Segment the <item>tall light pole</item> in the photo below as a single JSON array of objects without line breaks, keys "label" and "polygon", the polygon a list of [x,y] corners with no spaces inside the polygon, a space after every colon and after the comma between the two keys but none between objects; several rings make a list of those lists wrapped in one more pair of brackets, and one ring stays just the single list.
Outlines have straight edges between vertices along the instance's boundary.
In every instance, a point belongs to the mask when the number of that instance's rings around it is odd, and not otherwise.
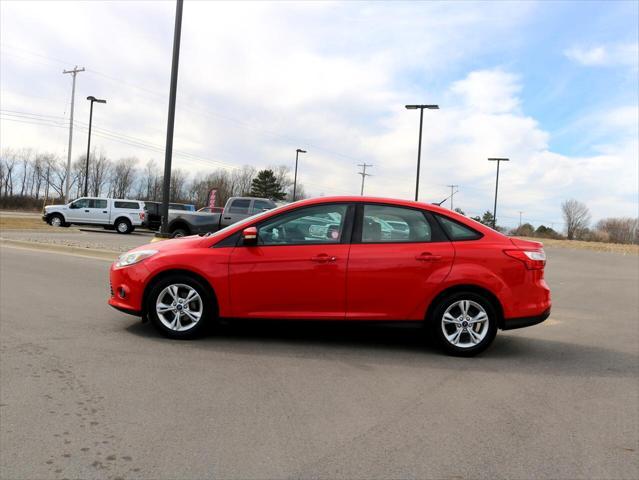
[{"label": "tall light pole", "polygon": [[65,202],[69,201],[70,180],[71,174],[72,143],[73,135],[74,102],[76,78],[77,73],[84,72],[85,68],[79,68],[76,65],[73,70],[64,70],[62,74],[72,74],[72,87],[71,106],[70,113],[69,136],[67,159],[67,167],[65,187]]},{"label": "tall light pole", "polygon": [[293,201],[296,201],[296,187],[297,179],[298,163],[298,159],[299,153],[306,153],[308,152],[304,150],[299,148],[296,150],[295,171],[294,176],[293,197]]},{"label": "tall light pole", "polygon": [[183,0],[177,0],[176,6],[172,60],[170,86],[169,106],[168,110],[167,131],[165,153],[165,160],[163,178],[163,196],[161,210],[161,225],[159,237],[168,237],[168,215],[172,156],[175,112],[179,59],[183,4]]},{"label": "tall light pole", "polygon": [[423,113],[424,109],[439,109],[439,105],[405,105],[405,108],[410,110],[415,109],[420,109],[420,120],[419,135],[418,150],[417,167],[416,180],[415,201],[418,201],[419,188],[420,172],[421,150],[422,139],[423,117]]},{"label": "tall light pole", "polygon": [[497,163],[496,183],[495,190],[494,206],[493,217],[493,224],[492,226],[494,230],[496,227],[496,214],[497,198],[498,192],[499,174],[500,164],[503,160],[505,162],[510,160],[507,158],[488,158],[488,161],[496,161]]},{"label": "tall light pole", "polygon": [[92,117],[93,106],[94,102],[106,104],[106,100],[98,99],[93,96],[88,96],[87,98],[90,102],[90,117],[88,135],[87,153],[85,165],[85,175],[84,196],[87,197],[88,195],[88,187],[89,165],[90,145],[91,139]]}]

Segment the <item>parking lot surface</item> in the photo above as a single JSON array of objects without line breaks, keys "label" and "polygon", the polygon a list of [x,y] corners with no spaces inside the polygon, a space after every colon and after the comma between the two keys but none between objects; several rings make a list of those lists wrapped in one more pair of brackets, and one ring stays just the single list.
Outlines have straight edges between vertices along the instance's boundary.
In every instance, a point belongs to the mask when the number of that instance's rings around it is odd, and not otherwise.
[{"label": "parking lot surface", "polygon": [[327,324],[261,323],[226,325],[202,340],[186,342],[163,340],[150,326],[107,307],[109,262],[2,246],[0,250],[0,477],[4,479],[41,478],[146,478],[150,479],[243,478],[639,478],[639,401],[639,257],[561,249],[548,249],[547,279],[553,291],[554,311],[546,323],[518,331],[500,332],[493,347],[477,358],[465,359],[442,356],[415,328]]}]

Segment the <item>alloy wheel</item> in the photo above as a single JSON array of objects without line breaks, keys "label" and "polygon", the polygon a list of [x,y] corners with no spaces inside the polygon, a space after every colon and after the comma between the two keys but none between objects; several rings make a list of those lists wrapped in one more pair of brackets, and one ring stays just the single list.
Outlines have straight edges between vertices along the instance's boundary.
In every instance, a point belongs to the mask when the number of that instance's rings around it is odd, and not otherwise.
[{"label": "alloy wheel", "polygon": [[452,345],[459,348],[471,348],[476,346],[482,342],[488,333],[489,329],[489,317],[484,307],[475,301],[462,299],[451,304],[445,311],[441,319],[441,326],[445,339]]},{"label": "alloy wheel", "polygon": [[191,329],[196,326],[202,317],[204,306],[199,293],[191,286],[184,284],[171,284],[164,288],[157,297],[156,304],[156,312],[159,320],[168,329],[178,332],[183,332]]}]

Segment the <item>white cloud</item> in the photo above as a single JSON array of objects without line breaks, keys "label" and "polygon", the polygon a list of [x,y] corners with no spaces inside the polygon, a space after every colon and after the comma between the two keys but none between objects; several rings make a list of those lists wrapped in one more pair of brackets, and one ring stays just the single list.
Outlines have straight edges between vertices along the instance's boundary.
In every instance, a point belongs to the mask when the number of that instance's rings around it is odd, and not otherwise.
[{"label": "white cloud", "polygon": [[576,46],[566,50],[564,53],[566,57],[579,64],[586,66],[598,66],[602,67],[619,66],[629,66],[637,68],[639,61],[639,47],[637,43],[621,43],[619,44],[589,46],[591,47]]}]

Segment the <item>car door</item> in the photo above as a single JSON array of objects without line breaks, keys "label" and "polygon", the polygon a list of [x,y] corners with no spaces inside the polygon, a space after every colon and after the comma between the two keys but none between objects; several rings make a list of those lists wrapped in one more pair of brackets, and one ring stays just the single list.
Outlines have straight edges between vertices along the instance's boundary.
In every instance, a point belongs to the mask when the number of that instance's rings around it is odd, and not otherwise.
[{"label": "car door", "polygon": [[450,271],[454,258],[454,248],[430,214],[420,209],[386,204],[370,204],[358,205],[352,246],[350,250],[347,279],[347,319],[422,320],[430,297]]},{"label": "car door", "polygon": [[88,204],[87,223],[98,224],[109,224],[109,213],[107,201],[106,199],[89,199]]},{"label": "car door", "polygon": [[70,204],[66,214],[67,221],[73,223],[85,223],[89,204],[89,199],[85,198],[81,198],[76,200]]},{"label": "car door", "polygon": [[237,198],[230,201],[229,208],[224,210],[222,214],[221,227],[225,227],[241,220],[249,216],[250,207],[251,203],[251,199],[241,198]]},{"label": "car door", "polygon": [[229,275],[231,306],[234,316],[248,318],[344,319],[346,303],[346,273],[354,207],[346,203],[335,203],[298,208],[267,219],[257,226],[257,245],[237,245],[229,257]]}]

